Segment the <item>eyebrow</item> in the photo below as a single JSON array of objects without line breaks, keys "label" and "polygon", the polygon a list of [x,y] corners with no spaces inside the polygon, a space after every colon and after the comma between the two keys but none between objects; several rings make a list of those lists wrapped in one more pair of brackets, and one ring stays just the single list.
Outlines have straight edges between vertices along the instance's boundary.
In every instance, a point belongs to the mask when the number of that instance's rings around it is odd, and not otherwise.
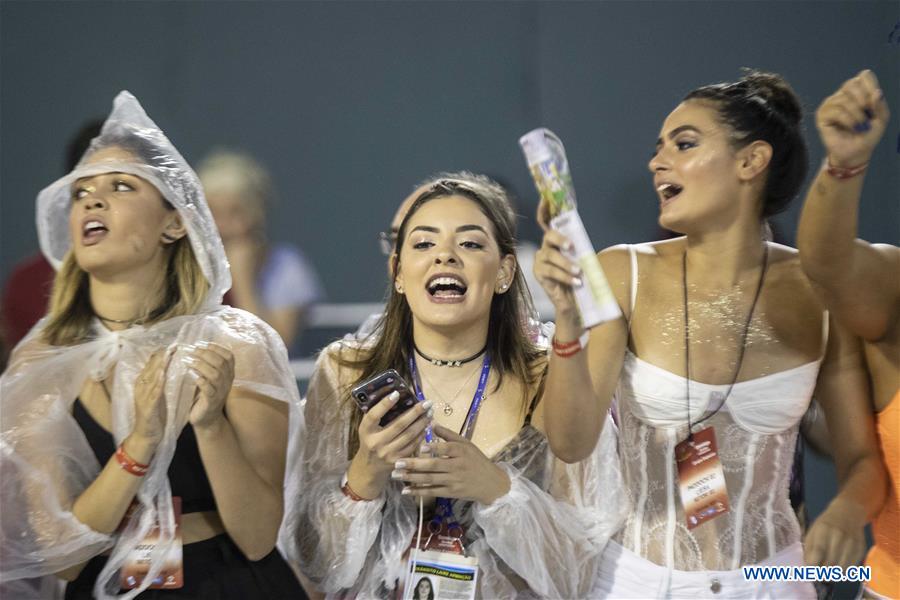
[{"label": "eyebrow", "polygon": [[[456,232],[460,233],[468,231],[479,231],[486,234],[488,234],[482,226],[475,224],[466,224],[468,225],[463,225],[456,228]],[[411,230],[410,234],[419,230],[434,233],[438,233],[440,232],[439,228],[430,226],[420,225]]]},{"label": "eyebrow", "polygon": [[417,226],[410,231],[410,234],[414,232],[419,230],[433,233],[439,233],[439,229],[435,227],[421,225]]},{"label": "eyebrow", "polygon": [[[699,134],[702,133],[698,128],[692,125],[683,125],[676,128],[669,133],[667,137],[670,139],[674,139],[677,135],[685,131],[691,131],[695,132]],[[663,138],[661,137],[656,140],[656,147],[661,146],[663,142]]]},{"label": "eyebrow", "polygon": [[87,175],[80,177],[73,182],[73,184],[77,184],[84,181],[107,175],[121,176],[125,176],[132,177],[137,179],[141,179],[141,177],[126,172],[120,171],[110,171],[108,172],[104,172],[98,173],[91,175]]}]

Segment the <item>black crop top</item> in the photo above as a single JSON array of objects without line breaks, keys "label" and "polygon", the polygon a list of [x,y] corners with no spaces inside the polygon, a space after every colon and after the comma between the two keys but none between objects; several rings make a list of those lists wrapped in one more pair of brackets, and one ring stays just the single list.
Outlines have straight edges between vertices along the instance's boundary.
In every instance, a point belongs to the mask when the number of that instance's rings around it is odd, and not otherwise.
[{"label": "black crop top", "polygon": [[[172,495],[182,497],[182,513],[213,511],[217,509],[208,478],[200,456],[194,431],[189,423],[183,429],[177,441],[173,458],[168,470],[168,476]],[[77,397],[73,409],[73,416],[85,435],[90,446],[101,465],[105,465],[114,454],[116,450],[112,434],[102,427],[86,410]]]}]

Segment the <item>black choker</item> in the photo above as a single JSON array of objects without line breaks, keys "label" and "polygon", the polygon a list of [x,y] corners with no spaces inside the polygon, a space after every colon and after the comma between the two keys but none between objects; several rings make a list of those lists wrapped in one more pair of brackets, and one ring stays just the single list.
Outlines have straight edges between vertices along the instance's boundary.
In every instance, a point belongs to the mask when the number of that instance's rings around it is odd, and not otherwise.
[{"label": "black choker", "polygon": [[457,360],[445,360],[432,358],[426,355],[414,344],[414,349],[417,354],[432,364],[436,366],[459,367],[474,360],[483,355],[487,348],[487,344],[476,353],[469,357]]}]

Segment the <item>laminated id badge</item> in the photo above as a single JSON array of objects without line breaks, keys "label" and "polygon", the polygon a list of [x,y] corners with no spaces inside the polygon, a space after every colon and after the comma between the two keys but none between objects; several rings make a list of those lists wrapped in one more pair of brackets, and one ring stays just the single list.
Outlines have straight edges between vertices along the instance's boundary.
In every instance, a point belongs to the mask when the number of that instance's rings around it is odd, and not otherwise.
[{"label": "laminated id badge", "polygon": [[410,555],[407,578],[408,583],[404,589],[403,600],[474,600],[476,591],[478,571],[476,558],[454,553],[429,550],[413,550]]},{"label": "laminated id badge", "polygon": [[[149,587],[149,589],[175,589],[183,587],[184,583],[183,564],[183,545],[180,527],[181,515],[181,498],[173,496],[172,500],[175,523],[175,538],[164,565],[158,576]],[[140,586],[149,571],[152,554],[159,537],[159,527],[154,527],[141,542],[131,551],[121,569],[121,579],[120,586],[124,589],[133,589]],[[125,519],[131,516],[127,513]]]},{"label": "laminated id badge", "polygon": [[674,446],[680,494],[688,529],[692,529],[716,517],[729,511],[729,503],[723,467],[719,458],[714,428],[710,426],[696,433],[692,437]]},{"label": "laminated id badge", "polygon": [[478,570],[476,557],[466,557],[463,542],[464,529],[457,523],[450,524],[444,519],[424,523],[420,532],[414,537],[409,551],[405,584],[403,588],[402,599],[445,600],[474,600],[476,591]]}]

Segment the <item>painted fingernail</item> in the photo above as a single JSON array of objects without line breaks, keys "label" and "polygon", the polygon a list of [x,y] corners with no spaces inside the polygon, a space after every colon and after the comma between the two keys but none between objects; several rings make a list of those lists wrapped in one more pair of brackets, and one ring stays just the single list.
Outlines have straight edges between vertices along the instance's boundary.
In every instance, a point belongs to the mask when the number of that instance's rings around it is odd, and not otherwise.
[{"label": "painted fingernail", "polygon": [[429,420],[433,419],[434,413],[434,412],[433,408],[431,408],[427,411],[426,415]]},{"label": "painted fingernail", "polygon": [[396,470],[404,469],[407,465],[408,464],[404,461],[400,460],[395,462],[394,466]]},{"label": "painted fingernail", "polygon": [[420,452],[425,453],[430,452],[431,448],[429,444],[424,444],[420,446]]},{"label": "painted fingernail", "polygon": [[391,472],[391,478],[395,480],[399,480],[403,478],[404,473],[399,470],[395,470]]},{"label": "painted fingernail", "polygon": [[399,398],[399,392],[395,391],[391,393],[387,397],[390,401],[394,402],[398,400]]},{"label": "painted fingernail", "polygon": [[427,400],[422,403],[422,407],[424,411],[429,411],[433,405],[433,401]]},{"label": "painted fingernail", "polygon": [[581,275],[581,269],[578,265],[574,265],[570,267],[570,271],[572,275],[577,276]]},{"label": "painted fingernail", "polygon": [[575,287],[581,287],[583,282],[580,278],[576,277],[572,279],[572,285]]},{"label": "painted fingernail", "polygon": [[195,345],[200,348],[209,348],[210,346],[211,345],[207,342],[203,341],[197,341]]},{"label": "painted fingernail", "polygon": [[193,365],[197,364],[198,360],[191,356],[186,356],[184,359],[185,363],[189,365]]},{"label": "painted fingernail", "polygon": [[404,495],[410,495],[412,492],[410,488],[408,488],[404,487],[401,491],[401,494]]}]

